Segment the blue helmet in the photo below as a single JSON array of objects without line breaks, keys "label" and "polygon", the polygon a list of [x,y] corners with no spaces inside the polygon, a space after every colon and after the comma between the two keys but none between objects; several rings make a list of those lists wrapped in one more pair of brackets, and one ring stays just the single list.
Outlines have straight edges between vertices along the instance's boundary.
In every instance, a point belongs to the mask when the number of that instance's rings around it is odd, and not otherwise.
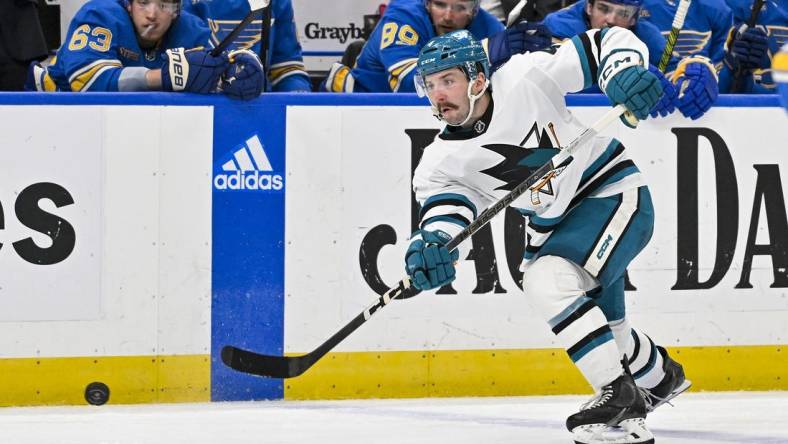
[{"label": "blue helmet", "polygon": [[[420,51],[416,66],[417,72],[414,79],[417,92],[420,97],[429,96],[428,89],[425,79],[431,74],[454,68],[461,68],[468,77],[467,96],[470,101],[469,111],[464,120],[457,125],[462,126],[471,119],[476,101],[484,95],[490,84],[489,76],[490,68],[487,55],[481,43],[467,30],[458,30],[431,39]],[[479,75],[479,66],[484,74],[484,85],[479,92],[473,93],[472,88]],[[433,114],[440,120],[444,120],[443,115],[429,97]]]},{"label": "blue helmet", "polygon": [[489,78],[489,63],[487,55],[481,43],[467,30],[458,30],[434,38],[427,43],[420,51],[417,63],[418,74],[423,78],[430,74],[456,67],[462,68],[471,80],[475,80],[478,73],[477,65],[481,65],[485,77]]}]

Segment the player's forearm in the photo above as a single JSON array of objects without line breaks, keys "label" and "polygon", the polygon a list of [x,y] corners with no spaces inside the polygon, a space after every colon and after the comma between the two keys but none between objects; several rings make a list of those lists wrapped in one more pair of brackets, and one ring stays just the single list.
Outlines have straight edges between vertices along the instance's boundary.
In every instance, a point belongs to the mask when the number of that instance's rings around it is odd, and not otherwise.
[{"label": "player's forearm", "polygon": [[142,67],[124,67],[117,76],[117,91],[124,92],[147,91],[156,91],[162,89],[161,74],[160,70],[153,70]]},{"label": "player's forearm", "polygon": [[125,67],[120,72],[117,78],[117,91],[124,92],[147,91],[152,91],[161,90],[161,74],[160,70],[153,70],[142,67]]},{"label": "player's forearm", "polygon": [[145,75],[148,90],[157,91],[162,90],[162,82],[161,69],[157,69],[153,70],[148,70]]},{"label": "player's forearm", "polygon": [[123,68],[113,68],[99,74],[95,79],[91,79],[81,91],[131,92],[146,91],[156,91],[162,89],[161,70],[151,70],[144,67],[125,67]]}]

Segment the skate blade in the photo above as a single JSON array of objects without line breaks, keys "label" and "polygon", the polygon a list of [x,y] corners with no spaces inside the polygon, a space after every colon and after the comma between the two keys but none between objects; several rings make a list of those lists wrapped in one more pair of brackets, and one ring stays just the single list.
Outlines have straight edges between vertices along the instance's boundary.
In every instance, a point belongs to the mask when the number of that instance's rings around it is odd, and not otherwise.
[{"label": "skate blade", "polygon": [[670,401],[682,393],[690,388],[692,384],[690,380],[685,379],[682,384],[671,392],[666,398],[651,406],[647,405],[648,413],[653,412],[657,408],[662,405],[666,403],[672,405],[669,401]]},{"label": "skate blade", "polygon": [[622,421],[618,426],[608,426],[604,424],[592,424],[576,427],[572,432],[574,436],[574,442],[577,444],[652,444],[655,442],[653,434],[646,427],[644,418],[634,418]]}]

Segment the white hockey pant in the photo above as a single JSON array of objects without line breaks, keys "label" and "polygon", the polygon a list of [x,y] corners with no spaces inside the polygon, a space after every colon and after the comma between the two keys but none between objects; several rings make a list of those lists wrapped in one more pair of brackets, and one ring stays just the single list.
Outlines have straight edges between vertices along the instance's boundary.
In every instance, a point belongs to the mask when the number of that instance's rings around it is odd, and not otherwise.
[{"label": "white hockey pant", "polygon": [[526,297],[537,311],[548,323],[561,346],[565,348],[571,359],[591,385],[597,390],[618,377],[623,371],[620,361],[620,353],[611,329],[604,314],[592,298],[586,296],[586,292],[598,287],[598,283],[586,270],[570,261],[556,256],[542,256],[525,266],[523,280],[523,289]]},{"label": "white hockey pant", "polygon": [[648,388],[656,386],[664,377],[663,360],[651,338],[631,326],[627,319],[608,321],[602,311],[586,293],[598,286],[598,282],[585,269],[566,259],[555,256],[543,256],[525,266],[523,279],[525,295],[540,315],[548,322],[560,345],[564,347],[572,360],[592,386],[597,389],[616,378],[621,372],[620,360],[626,355],[629,361],[630,369],[638,386]]}]

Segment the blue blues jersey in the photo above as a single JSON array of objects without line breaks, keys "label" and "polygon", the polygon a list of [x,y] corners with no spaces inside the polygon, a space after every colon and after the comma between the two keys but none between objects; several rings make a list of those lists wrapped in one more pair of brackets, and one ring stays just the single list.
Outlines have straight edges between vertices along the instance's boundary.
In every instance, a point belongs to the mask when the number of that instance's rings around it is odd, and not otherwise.
[{"label": "blue blues jersey", "polygon": [[782,106],[788,111],[788,44],[785,44],[778,53],[774,55],[772,62],[773,77],[776,83]]},{"label": "blue blues jersey", "polygon": [[[769,56],[773,59],[780,49],[788,40],[788,0],[767,0],[764,5],[755,24],[766,28],[769,41]],[[776,86],[771,69],[758,69],[749,73],[743,85],[742,93],[774,93]],[[732,8],[734,19],[734,28],[738,28],[742,24],[747,22],[751,14],[752,0],[727,0],[728,4]],[[734,72],[725,62],[720,72],[720,92],[729,92],[733,82]]]},{"label": "blue blues jersey", "polygon": [[[264,63],[269,70],[270,89],[277,92],[304,91],[311,91],[311,84],[303,62],[301,46],[297,39],[292,5],[291,0],[271,0],[272,16],[267,59]],[[251,10],[247,0],[186,0],[183,5],[184,9],[191,12],[207,21],[211,31],[211,39],[215,46],[236,27]],[[260,55],[260,42],[263,23],[262,19],[256,19],[246,27],[229,48],[234,49],[249,49]]]},{"label": "blue blues jersey", "polygon": [[[454,237],[488,207],[496,202],[559,152],[560,147],[577,137],[585,127],[566,107],[565,94],[585,89],[598,81],[604,83],[614,76],[624,60],[644,66],[647,62],[649,49],[628,30],[615,27],[582,33],[565,42],[554,53],[543,51],[515,55],[492,76],[491,102],[481,119],[465,132],[447,127],[424,152],[413,178],[413,190],[420,205],[420,228],[431,231],[439,229]],[[596,137],[576,152],[572,160],[558,165],[510,205],[529,217],[528,231],[530,240],[525,259],[530,259],[580,202],[588,198],[604,198],[644,186],[642,175],[619,142],[609,137]],[[601,72],[609,74],[603,79]]]},{"label": "blue blues jersey", "polygon": [[189,48],[210,45],[208,27],[197,17],[183,12],[175,19],[160,43],[154,49],[140,49],[132,19],[120,0],[91,0],[82,6],[71,21],[65,42],[58,51],[54,63],[47,68],[40,84],[45,91],[123,91],[122,73],[126,67],[144,67],[150,69],[160,69],[164,62],[164,52],[168,49],[180,47]]},{"label": "blue blues jersey", "polygon": [[[728,30],[732,22],[732,15],[730,9],[723,0],[692,0],[686,16],[685,21],[673,50],[673,55],[681,59],[693,55],[701,55],[709,58],[719,70],[724,54],[724,44]],[[655,25],[666,38],[672,29],[672,24],[679,2],[678,0],[644,0],[642,8],[640,21],[645,21]]]},{"label": "blue blues jersey", "polygon": [[[350,74],[354,83],[351,91],[360,92],[416,92],[413,80],[419,51],[436,33],[429,14],[424,5],[423,0],[397,0],[392,1],[361,52]],[[481,8],[467,28],[477,39],[482,40],[504,30],[502,23]],[[340,84],[333,91],[349,91]]]},{"label": "blue blues jersey", "polygon": [[[560,42],[585,32],[590,29],[590,23],[585,12],[586,0],[582,0],[558,11],[548,14],[543,21],[553,35],[554,40]],[[649,48],[649,63],[657,67],[665,46],[665,39],[656,27],[646,22],[638,22],[629,30]],[[601,92],[595,85],[583,92]]]}]

